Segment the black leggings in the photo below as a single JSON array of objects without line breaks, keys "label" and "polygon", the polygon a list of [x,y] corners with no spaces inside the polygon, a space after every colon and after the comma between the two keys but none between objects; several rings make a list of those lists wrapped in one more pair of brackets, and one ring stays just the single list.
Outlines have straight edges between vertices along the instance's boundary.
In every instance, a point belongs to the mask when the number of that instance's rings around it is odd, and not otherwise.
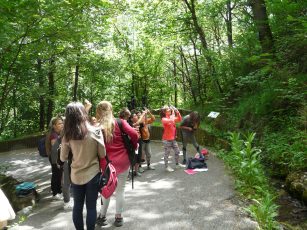
[{"label": "black leggings", "polygon": [[136,163],[140,164],[141,163],[142,155],[142,141],[143,140],[139,139],[138,144],[139,144],[138,153],[136,155]]},{"label": "black leggings", "polygon": [[61,194],[62,192],[62,188],[61,184],[62,176],[63,171],[62,168],[58,168],[57,164],[51,164],[52,170],[51,185],[51,189],[54,197],[57,194]]}]

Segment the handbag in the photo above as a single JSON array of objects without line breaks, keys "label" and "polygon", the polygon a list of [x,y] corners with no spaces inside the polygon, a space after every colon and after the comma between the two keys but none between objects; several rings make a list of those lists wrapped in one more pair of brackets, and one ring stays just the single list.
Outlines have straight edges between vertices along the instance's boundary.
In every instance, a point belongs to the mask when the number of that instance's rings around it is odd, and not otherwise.
[{"label": "handbag", "polygon": [[102,196],[106,199],[107,199],[115,192],[118,182],[117,174],[114,166],[109,162],[106,169],[108,172],[108,178],[105,185],[103,187],[101,191]]},{"label": "handbag", "polygon": [[118,181],[116,170],[112,163],[106,156],[106,159],[107,163],[104,169],[105,170],[102,170],[99,176],[98,186],[99,190],[103,197],[107,199],[113,194],[116,189]]}]

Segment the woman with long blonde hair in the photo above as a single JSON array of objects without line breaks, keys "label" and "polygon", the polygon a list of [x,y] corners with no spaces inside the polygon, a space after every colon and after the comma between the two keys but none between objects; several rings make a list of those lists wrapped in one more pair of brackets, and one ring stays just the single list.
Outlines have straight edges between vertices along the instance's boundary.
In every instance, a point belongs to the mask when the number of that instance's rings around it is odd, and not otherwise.
[{"label": "woman with long blonde hair", "polygon": [[[112,104],[107,101],[101,101],[96,108],[96,118],[98,123],[102,129],[104,134],[106,150],[108,159],[111,161],[116,170],[118,179],[117,187],[115,191],[116,201],[116,207],[115,220],[114,225],[118,227],[123,225],[123,219],[122,215],[124,203],[124,197],[125,183],[128,175],[130,163],[128,157],[128,153],[126,149],[122,138],[121,131],[113,114]],[[123,130],[131,139],[133,145],[136,150],[137,147],[138,135],[136,131],[128,124],[126,120],[121,119],[122,126]],[[97,224],[101,226],[106,226],[108,223],[106,217],[106,215],[110,200],[110,198],[106,199],[103,196],[102,199],[103,203],[101,207],[100,214],[97,220]],[[106,164],[106,160],[102,159],[100,163],[102,169]]]}]

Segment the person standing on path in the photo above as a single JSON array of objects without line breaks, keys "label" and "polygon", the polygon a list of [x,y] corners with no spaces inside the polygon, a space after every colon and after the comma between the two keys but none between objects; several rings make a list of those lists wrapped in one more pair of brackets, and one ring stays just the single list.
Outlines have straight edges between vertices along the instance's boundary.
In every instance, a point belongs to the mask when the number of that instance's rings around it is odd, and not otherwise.
[{"label": "person standing on path", "polygon": [[46,136],[46,150],[51,166],[52,173],[51,178],[51,187],[53,198],[54,199],[58,200],[62,200],[62,178],[63,170],[57,163],[57,156],[58,158],[57,150],[59,143],[60,136],[63,129],[63,120],[61,116],[56,116],[51,119],[50,124],[50,130],[48,134]]},{"label": "person standing on path", "polygon": [[71,177],[74,201],[73,214],[73,221],[74,225],[77,230],[84,230],[83,213],[83,207],[85,201],[87,211],[86,222],[87,230],[94,230],[97,216],[96,203],[98,195],[98,186],[100,170],[99,163],[99,159],[104,158],[105,156],[105,150],[104,139],[100,128],[98,129],[90,125],[85,107],[79,102],[72,102],[67,105],[65,113],[65,120],[60,157],[61,162],[67,161],[70,150],[72,153]]},{"label": "person standing on path", "polygon": [[133,111],[128,122],[132,128],[133,127],[135,129],[138,135],[138,147],[137,149],[135,158],[136,160],[134,167],[134,176],[139,176],[143,175],[141,173],[145,171],[141,168],[142,154],[142,143],[140,131],[140,127],[143,126],[143,122],[144,114],[142,114],[138,111]]},{"label": "person standing on path", "polygon": [[[145,113],[143,121],[143,125],[140,127],[140,131],[142,142],[142,152],[145,153],[147,165],[147,169],[149,170],[153,170],[155,169],[150,163],[151,157],[150,138],[149,125],[153,123],[155,121],[155,117],[149,110],[145,108],[144,113]],[[148,114],[151,117],[147,117]]]},{"label": "person standing on path", "polygon": [[[96,116],[98,124],[100,124],[103,129],[105,139],[105,143],[108,160],[111,161],[116,170],[117,175],[118,179],[118,183],[115,191],[116,201],[116,205],[115,220],[114,224],[117,228],[123,225],[123,219],[122,214],[124,206],[124,199],[125,185],[129,171],[130,163],[127,150],[126,150],[119,125],[117,124],[116,120],[113,115],[113,111],[111,103],[107,101],[101,101],[96,108]],[[131,141],[135,149],[137,148],[138,135],[135,129],[128,124],[126,120],[121,119],[122,127],[123,131],[131,138]],[[110,198],[106,199],[102,196],[102,204],[99,216],[97,220],[97,224],[101,226],[105,226],[108,225],[106,216],[110,201]],[[102,159],[100,163],[102,169],[106,163],[106,159]]]},{"label": "person standing on path", "polygon": [[168,172],[173,172],[174,170],[168,164],[168,158],[171,150],[173,149],[175,153],[175,158],[176,168],[179,167],[179,155],[180,151],[176,140],[177,133],[176,135],[176,123],[181,121],[182,119],[180,112],[174,107],[170,106],[165,106],[161,108],[160,113],[162,124],[164,128],[163,132],[162,139],[163,144],[165,153],[164,152],[164,156],[165,170]]},{"label": "person standing on path", "polygon": [[192,141],[191,142],[199,154],[200,158],[204,158],[204,157],[200,150],[200,147],[196,140],[194,133],[199,127],[200,123],[200,116],[198,112],[194,111],[187,115],[185,116],[182,121],[180,125],[180,128],[182,136],[182,140],[183,148],[182,147],[183,155],[183,160],[182,164],[186,165],[186,158],[187,160],[186,154],[187,142],[190,141]]}]

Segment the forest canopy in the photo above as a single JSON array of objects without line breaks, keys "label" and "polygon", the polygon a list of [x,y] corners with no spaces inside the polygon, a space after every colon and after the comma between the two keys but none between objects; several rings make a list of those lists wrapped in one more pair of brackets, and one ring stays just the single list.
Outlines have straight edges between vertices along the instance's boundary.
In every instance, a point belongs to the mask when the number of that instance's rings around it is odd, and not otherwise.
[{"label": "forest canopy", "polygon": [[164,104],[170,103],[182,108],[203,108],[207,111],[212,107],[226,113],[236,106],[237,121],[251,113],[260,116],[275,113],[289,112],[296,115],[306,110],[304,89],[306,80],[306,1],[274,0],[270,1],[258,0],[152,0],[148,1],[136,0],[122,1],[100,0],[77,0],[55,1],[36,0],[18,1],[0,0],[0,130],[1,140],[45,130],[51,117],[62,112],[69,101],[89,99],[94,105],[103,99],[111,101],[116,110],[126,105],[133,95],[139,103],[145,95],[150,108],[158,108]]}]

